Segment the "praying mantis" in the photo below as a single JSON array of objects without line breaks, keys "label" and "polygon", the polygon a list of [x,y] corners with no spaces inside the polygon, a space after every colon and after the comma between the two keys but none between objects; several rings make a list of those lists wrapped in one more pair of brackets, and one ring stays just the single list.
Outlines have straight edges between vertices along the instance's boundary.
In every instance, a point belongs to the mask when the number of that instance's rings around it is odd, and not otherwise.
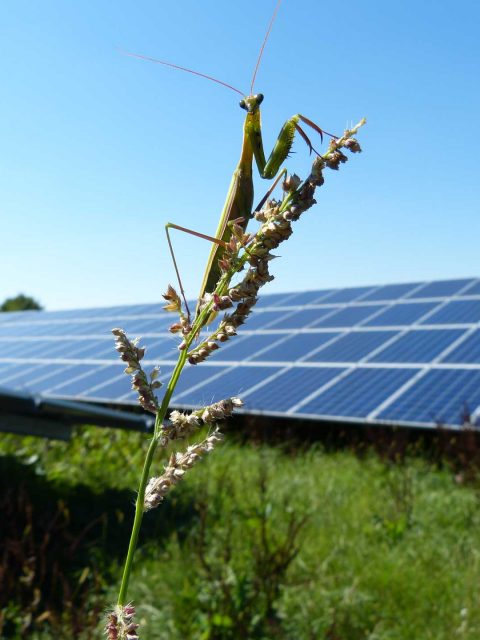
[{"label": "praying mantis", "polygon": [[[219,263],[232,235],[232,224],[237,223],[245,232],[248,222],[261,207],[280,180],[286,175],[286,169],[281,167],[288,156],[297,132],[303,139],[311,152],[316,152],[308,136],[299,123],[301,122],[317,132],[323,141],[323,133],[331,136],[311,120],[299,113],[292,116],[283,125],[268,159],[265,156],[262,137],[260,106],[264,98],[263,94],[254,92],[254,84],[264,49],[282,0],[278,0],[269,25],[257,61],[248,95],[227,83],[197,71],[151,57],[124,51],[128,55],[197,75],[222,85],[241,95],[240,106],[246,113],[243,129],[243,138],[239,162],[234,171],[214,237],[168,222],[166,226],[167,238],[181,292],[189,317],[190,313],[175,257],[169,233],[172,228],[210,241],[212,245],[201,286],[197,306],[197,316],[200,308],[200,302],[206,294],[214,290],[221,273]],[[253,209],[254,194],[253,179],[253,164],[254,160],[261,178],[275,181],[257,207]]]}]

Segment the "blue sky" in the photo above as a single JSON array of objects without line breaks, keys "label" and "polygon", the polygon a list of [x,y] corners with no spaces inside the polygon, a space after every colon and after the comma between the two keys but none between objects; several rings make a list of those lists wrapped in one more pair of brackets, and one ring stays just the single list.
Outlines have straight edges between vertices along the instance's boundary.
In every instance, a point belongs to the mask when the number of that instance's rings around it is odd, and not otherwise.
[{"label": "blue sky", "polygon": [[[204,80],[121,55],[120,48],[164,59],[217,76],[247,92],[261,41],[275,4],[274,0],[143,2],[88,0],[17,0],[0,5],[0,224],[2,243],[0,258],[0,301],[21,291],[37,298],[49,309],[157,301],[174,277],[162,229],[167,220],[213,234],[240,150],[243,116],[236,94]],[[284,120],[299,111],[329,131],[341,132],[347,124],[366,116],[369,122],[359,137],[364,150],[337,173],[329,172],[324,187],[318,191],[318,205],[304,216],[272,266],[276,277],[269,292],[479,276],[480,194],[477,131],[480,102],[479,4],[472,1],[327,3],[316,0],[283,0],[257,79],[256,90],[265,94],[262,116],[265,145],[269,152]],[[174,240],[189,296],[196,296],[209,248],[205,242],[178,234]],[[286,166],[304,177],[311,161],[301,139]],[[256,180],[258,197],[267,189],[266,181]]]}]

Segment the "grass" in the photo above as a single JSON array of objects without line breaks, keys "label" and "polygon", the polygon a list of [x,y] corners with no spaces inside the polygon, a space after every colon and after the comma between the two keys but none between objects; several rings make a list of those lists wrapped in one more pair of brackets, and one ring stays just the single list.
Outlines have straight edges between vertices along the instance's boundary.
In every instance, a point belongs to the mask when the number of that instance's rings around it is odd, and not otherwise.
[{"label": "grass", "polygon": [[[190,472],[160,508],[146,515],[142,544],[134,568],[131,595],[138,607],[141,637],[149,640],[267,638],[346,640],[463,640],[480,638],[480,501],[476,484],[461,485],[447,468],[441,469],[418,456],[399,463],[384,462],[372,453],[360,457],[349,451],[325,452],[319,447],[287,454],[275,447],[226,444]],[[92,532],[79,549],[85,567],[63,568],[66,578],[76,585],[90,560],[97,569],[97,582],[85,581],[90,590],[72,604],[83,612],[74,634],[66,612],[35,622],[42,614],[42,602],[34,613],[28,637],[35,639],[78,637],[87,639],[103,637],[86,613],[104,608],[117,594],[121,556],[128,537],[136,477],[145,446],[143,435],[84,427],[69,444],[6,436],[0,441],[0,470],[16,460],[16,474],[34,496],[33,484],[42,482],[52,504],[61,498],[74,514],[81,503],[90,505],[84,516],[86,523],[98,509],[112,516],[111,524]],[[12,637],[21,637],[19,600],[2,604]],[[2,479],[7,489],[15,474]],[[32,496],[35,514],[39,507]]]}]

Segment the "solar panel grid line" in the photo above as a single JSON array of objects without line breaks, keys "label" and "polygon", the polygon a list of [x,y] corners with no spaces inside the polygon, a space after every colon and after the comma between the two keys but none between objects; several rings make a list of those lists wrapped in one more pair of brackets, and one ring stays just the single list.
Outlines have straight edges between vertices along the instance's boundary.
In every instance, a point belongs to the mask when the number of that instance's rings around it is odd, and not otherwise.
[{"label": "solar panel grid line", "polygon": [[[121,367],[119,375],[97,384],[90,387],[85,390],[83,395],[87,396],[100,388],[118,380],[125,379],[128,384],[128,378]],[[124,394],[127,395],[129,394]]]},{"label": "solar panel grid line", "polygon": [[[345,422],[345,416],[333,416],[329,414],[323,414],[295,413],[290,416],[302,419],[337,423],[344,424]],[[379,426],[398,426],[398,421],[387,419],[373,419],[366,417],[361,417],[349,416],[347,422],[362,425],[366,423]],[[430,424],[424,422],[402,421],[402,425],[418,429],[429,429],[436,428],[436,425]],[[275,415],[273,412],[260,412],[264,415],[269,414]],[[284,417],[284,413],[277,413],[278,417]]]},{"label": "solar panel grid line", "polygon": [[[236,367],[232,366],[228,366],[207,378],[193,385],[187,389],[178,394],[173,393],[172,397],[176,403],[181,397],[196,391],[208,383],[214,381],[229,371],[233,370]],[[216,364],[220,367],[221,365]]]},{"label": "solar panel grid line", "polygon": [[470,327],[472,328],[468,329],[448,347],[443,351],[440,358],[437,358],[438,363],[439,362],[449,355],[453,351],[464,342],[468,339],[468,337],[474,333],[476,329],[475,327]]},{"label": "solar panel grid line", "polygon": [[261,388],[272,382],[281,375],[288,370],[288,367],[284,367],[277,370],[271,375],[255,384],[251,387],[246,390],[244,390],[239,394],[242,401],[246,397]]},{"label": "solar panel grid line", "polygon": [[389,406],[406,391],[413,386],[419,380],[426,375],[428,371],[427,367],[422,367],[415,375],[404,383],[394,392],[374,409],[374,410],[367,415],[367,419],[376,419],[379,413]]},{"label": "solar panel grid line", "polygon": [[422,316],[417,319],[413,324],[415,325],[419,325],[420,323],[424,324],[426,319],[427,321],[431,316],[435,314],[441,309],[446,306],[450,300],[451,299],[445,298],[437,305],[428,311]]},{"label": "solar panel grid line", "polygon": [[475,370],[480,369],[480,363],[460,363],[446,362],[444,363],[435,363],[431,365],[431,369],[455,369],[463,371],[466,370]]},{"label": "solar panel grid line", "polygon": [[[25,369],[22,367],[20,367],[17,372],[12,374],[10,373],[8,377],[8,382],[11,383],[12,381],[15,382],[15,380],[22,377],[25,373]],[[48,363],[34,363],[34,367],[29,371],[39,371],[43,369],[43,365],[50,364],[50,360]],[[40,375],[39,377],[31,379],[31,382],[37,382],[42,380],[45,378],[49,377],[50,373],[46,373],[45,375]],[[4,378],[0,377],[0,382],[3,382]],[[21,362],[15,364],[25,364]]]},{"label": "solar panel grid line", "polygon": [[434,281],[425,281],[427,282],[422,282],[413,290],[409,292],[408,296],[405,296],[406,299],[411,299],[413,295],[424,289]]},{"label": "solar panel grid line", "polygon": [[[423,375],[418,374],[411,380],[412,384],[409,384],[409,380],[404,386],[399,388],[396,393],[385,401],[384,406],[381,406],[374,411],[372,417],[375,417],[379,413],[389,406],[406,391],[412,386],[437,364],[439,364],[443,358],[450,352],[451,345],[449,345],[428,363],[423,366]],[[462,336],[461,337],[456,340],[460,340]]]},{"label": "solar panel grid line", "polygon": [[[290,338],[292,335],[286,332],[282,336],[282,337],[270,344],[267,344],[265,347],[258,350],[245,358],[242,362],[246,362],[250,361],[255,357],[265,352],[274,347],[276,347],[284,342]],[[220,359],[223,354],[221,350],[218,352],[218,356]],[[253,335],[259,335],[257,334],[250,334]],[[280,335],[279,333],[275,335]]]},{"label": "solar panel grid line", "polygon": [[[422,316],[412,323],[412,324],[404,326],[404,327],[396,336],[392,336],[389,342],[379,346],[375,353],[371,353],[369,357],[370,358],[374,357],[389,347],[396,342],[398,342],[403,336],[407,334],[412,330],[418,329],[425,330],[425,326],[419,325],[423,317],[428,316],[428,312]],[[455,324],[452,328],[456,328]]]},{"label": "solar panel grid line", "polygon": [[[315,300],[313,304],[318,305],[316,304],[321,304],[323,300],[329,296],[332,292],[332,291],[326,291],[321,296],[316,299]],[[341,289],[335,289],[334,291],[337,292]]]},{"label": "solar panel grid line", "polygon": [[366,318],[360,321],[356,326],[361,327],[367,322],[371,321],[372,320],[385,311],[385,306],[381,306],[380,308],[376,310],[376,311]]},{"label": "solar panel grid line", "polygon": [[371,359],[399,340],[402,335],[406,335],[408,332],[408,328],[405,328],[405,330],[401,330],[399,331],[384,343],[380,345],[371,352],[368,355],[365,359],[365,362],[367,362]]},{"label": "solar panel grid line", "polygon": [[[275,317],[269,322],[263,328],[269,328],[276,323],[282,320],[286,320],[290,317],[296,313],[301,309],[289,307],[285,316],[281,316],[281,314],[278,314],[279,317]],[[273,308],[266,311],[277,312],[277,309]],[[257,315],[265,311],[266,310],[258,310]],[[253,311],[254,315],[255,315],[255,310]],[[279,308],[278,311],[282,311]],[[287,312],[290,311],[290,313]],[[248,324],[248,318],[247,321]]]},{"label": "solar panel grid line", "polygon": [[14,382],[16,377],[20,377],[22,374],[22,368],[14,363],[6,362],[1,362],[2,366],[0,369],[0,386],[11,386],[12,379]]},{"label": "solar panel grid line", "polygon": [[[423,287],[420,289],[420,293],[425,295],[422,297],[439,297],[446,298],[453,297],[460,294],[464,290],[472,284],[472,279],[450,279],[452,280],[433,281],[425,282]],[[437,288],[437,296],[433,295],[429,290]],[[438,287],[444,285],[444,291],[438,294]],[[458,284],[457,288],[455,288],[455,283],[462,283],[462,282],[466,283],[462,285]],[[447,294],[445,290],[445,284],[450,290]],[[412,293],[408,296],[413,300],[414,293]]]},{"label": "solar panel grid line", "polygon": [[309,394],[290,408],[286,413],[286,415],[293,415],[303,406],[320,395],[325,391],[332,387],[340,381],[347,376],[352,374],[356,367],[351,367],[344,369],[342,366],[341,370],[342,372],[337,376],[320,387],[315,391]]},{"label": "solar panel grid line", "polygon": [[332,291],[329,295],[325,297],[325,302],[342,303],[346,303],[348,304],[359,300],[363,297],[372,292],[373,286],[369,286],[365,287],[351,287],[343,289],[339,289],[335,291]]},{"label": "solar panel grid line", "polygon": [[[52,391],[59,389],[67,384],[80,380],[92,374],[92,370],[91,368],[86,371],[61,382],[45,389],[44,393],[50,395]],[[106,368],[110,365],[111,367],[111,363],[105,365],[100,365],[99,370]],[[41,380],[37,380],[33,381],[33,385],[37,383]],[[41,379],[43,380],[48,379],[49,375]],[[83,360],[81,364],[84,364]]]},{"label": "solar panel grid line", "polygon": [[316,348],[305,354],[305,355],[298,359],[298,362],[305,362],[309,358],[313,356],[322,351],[322,349],[332,345],[345,335],[349,331],[341,331],[338,335],[333,337],[325,343],[321,344]]},{"label": "solar panel grid line", "polygon": [[[282,303],[281,305],[278,305],[278,307],[283,306],[285,302],[288,303],[288,301],[295,297],[298,293],[299,292],[290,293],[286,292],[285,294],[272,294],[275,295],[284,295],[284,297],[280,298],[280,299]],[[270,308],[275,309],[277,308],[277,304],[272,304]],[[288,307],[288,304],[285,305]]]}]

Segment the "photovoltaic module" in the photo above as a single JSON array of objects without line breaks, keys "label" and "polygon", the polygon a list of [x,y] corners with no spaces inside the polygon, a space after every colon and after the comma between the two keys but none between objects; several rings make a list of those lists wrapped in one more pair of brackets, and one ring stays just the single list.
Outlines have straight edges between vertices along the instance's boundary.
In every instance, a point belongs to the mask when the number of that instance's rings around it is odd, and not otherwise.
[{"label": "photovoltaic module", "polygon": [[[243,399],[245,413],[321,420],[420,427],[460,427],[465,423],[480,424],[480,278],[264,295],[237,337],[227,342],[203,364],[185,367],[171,404],[176,407],[199,407],[235,394]],[[166,381],[176,362],[178,339],[167,331],[175,316],[162,310],[162,303],[67,311],[0,313],[0,387],[55,398],[126,406],[137,402],[113,345],[112,327],[122,327],[130,338],[138,336],[147,348],[144,364],[147,371],[156,364],[161,367],[161,380]]]}]

